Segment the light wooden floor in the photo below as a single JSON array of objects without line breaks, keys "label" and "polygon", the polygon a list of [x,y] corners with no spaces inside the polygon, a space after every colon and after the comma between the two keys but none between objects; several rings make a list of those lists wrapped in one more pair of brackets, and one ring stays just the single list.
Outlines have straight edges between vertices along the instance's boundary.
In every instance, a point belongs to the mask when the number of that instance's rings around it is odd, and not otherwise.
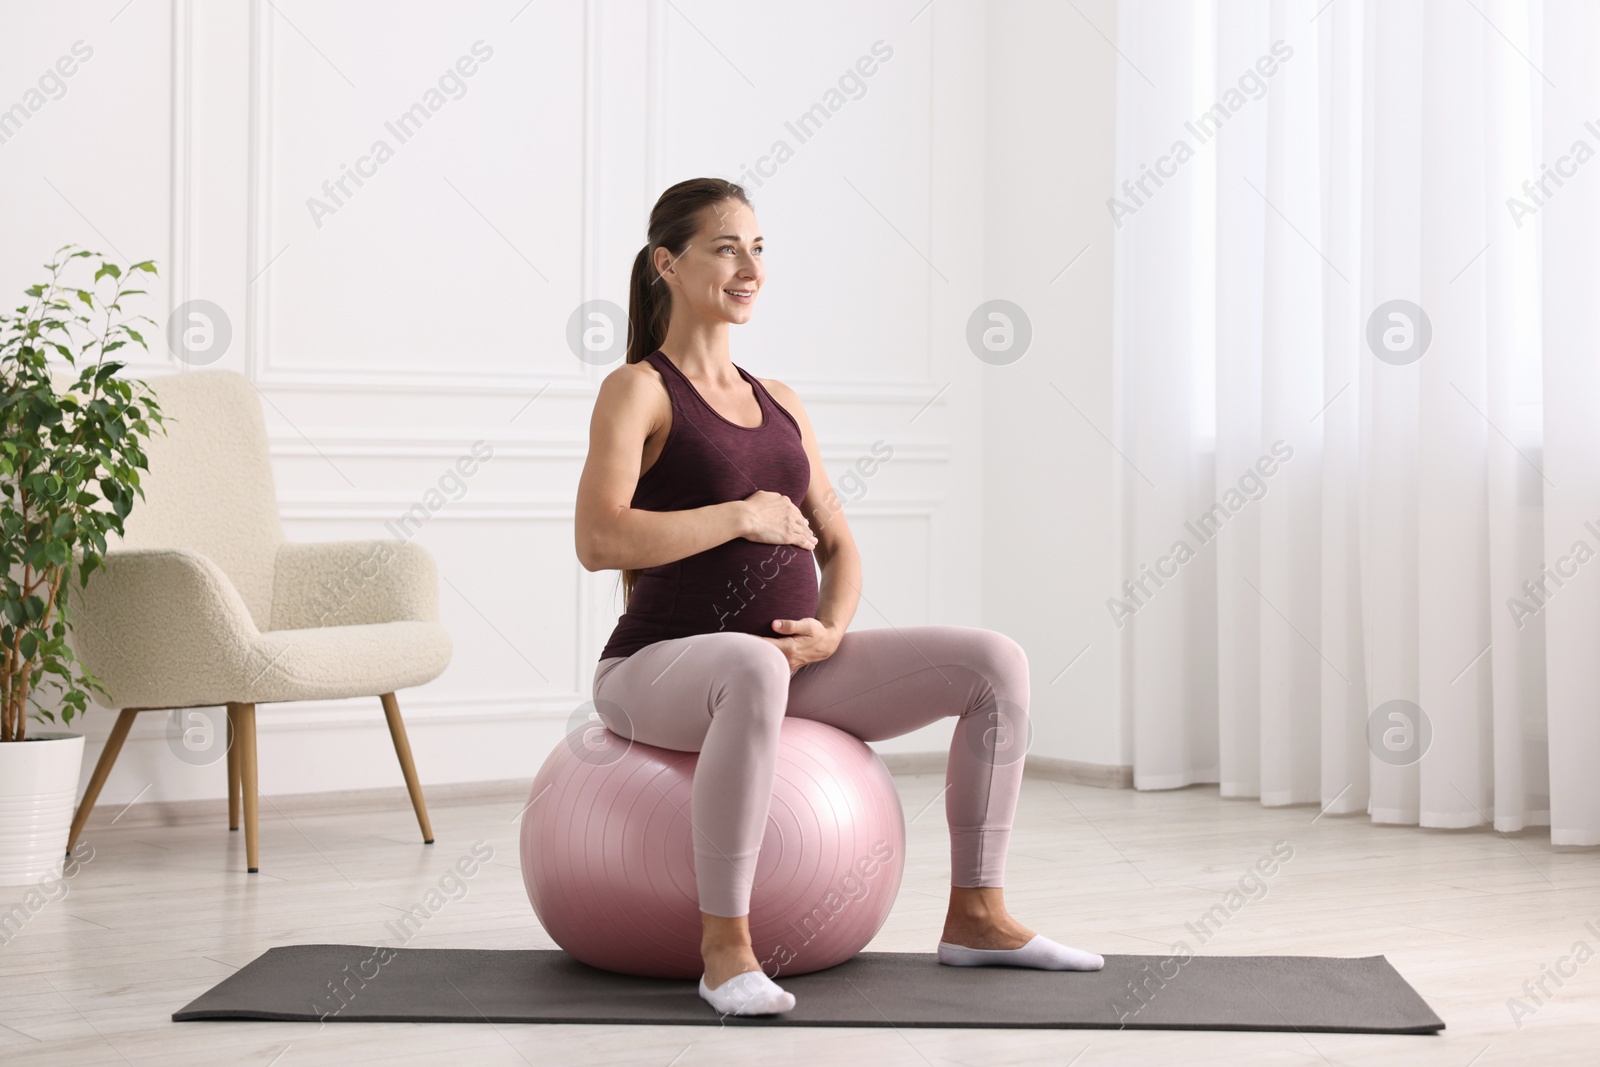
[{"label": "light wooden floor", "polygon": [[[526,797],[432,807],[438,843],[425,848],[403,799],[390,810],[299,813],[262,802],[262,874],[242,873],[242,834],[227,832],[221,801],[213,825],[90,827],[85,839],[94,851],[61,899],[45,904],[0,951],[0,1062],[7,1064],[299,1065],[360,1063],[581,1064],[861,1063],[879,1067],[937,1065],[1177,1063],[1467,1065],[1600,1063],[1600,960],[1587,961],[1518,1029],[1506,1004],[1580,941],[1600,952],[1600,887],[1600,851],[1551,849],[1543,829],[1516,834],[1371,827],[1363,817],[1318,816],[1315,808],[1264,809],[1252,801],[1220,800],[1213,786],[1154,793],[1097,789],[1030,778],[1025,783],[1008,869],[1007,905],[1023,923],[1059,940],[1104,953],[1168,953],[1179,938],[1202,953],[1385,954],[1448,1024],[1443,1035],[1410,1037],[1177,1031],[624,1027],[446,1024],[171,1023],[170,1013],[271,946],[313,942],[372,943],[391,936],[384,925],[425,893],[478,838],[494,847],[494,860],[409,943],[414,947],[553,947],[536,924],[519,876],[515,819]],[[947,900],[948,856],[939,775],[898,776],[910,827],[908,872],[894,913],[870,949],[932,952]],[[1293,858],[1202,947],[1186,929],[1280,839],[1294,848]],[[0,911],[21,901],[23,889],[0,887]]]}]

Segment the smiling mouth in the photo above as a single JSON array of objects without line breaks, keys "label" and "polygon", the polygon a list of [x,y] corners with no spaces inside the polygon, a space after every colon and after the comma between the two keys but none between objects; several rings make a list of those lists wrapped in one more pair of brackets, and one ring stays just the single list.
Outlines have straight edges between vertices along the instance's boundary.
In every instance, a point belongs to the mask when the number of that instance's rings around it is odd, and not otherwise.
[{"label": "smiling mouth", "polygon": [[741,290],[725,289],[722,291],[736,298],[748,298],[754,295],[754,289]]}]

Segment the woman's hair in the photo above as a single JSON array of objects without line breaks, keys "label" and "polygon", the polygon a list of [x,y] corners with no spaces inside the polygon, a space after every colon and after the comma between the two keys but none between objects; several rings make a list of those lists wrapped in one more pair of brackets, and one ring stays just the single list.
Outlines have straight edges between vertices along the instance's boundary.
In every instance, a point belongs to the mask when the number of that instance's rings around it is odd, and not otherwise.
[{"label": "woman's hair", "polygon": [[[647,242],[635,257],[630,280],[626,363],[637,363],[656,350],[666,338],[671,310],[671,291],[660,283],[660,275],[654,264],[654,249],[665,246],[675,259],[683,254],[701,227],[703,211],[730,199],[749,205],[748,197],[741,185],[718,178],[696,178],[677,183],[662,193],[652,209],[648,223]],[[625,609],[639,572],[625,569],[622,573],[623,604]]]}]

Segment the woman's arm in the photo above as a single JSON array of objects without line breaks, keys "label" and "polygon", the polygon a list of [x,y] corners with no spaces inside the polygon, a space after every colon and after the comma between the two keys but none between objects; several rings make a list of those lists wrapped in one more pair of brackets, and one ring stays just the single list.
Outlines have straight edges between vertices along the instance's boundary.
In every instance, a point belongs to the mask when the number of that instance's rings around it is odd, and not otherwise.
[{"label": "woman's arm", "polygon": [[635,364],[618,368],[602,380],[591,419],[589,449],[580,479],[575,510],[575,539],[578,558],[587,571],[651,568],[685,558],[747,534],[750,510],[746,501],[731,501],[699,508],[661,512],[631,508],[631,501],[640,476],[644,443],[664,422],[662,416],[670,411],[663,388],[650,371]]},{"label": "woman's arm", "polygon": [[857,609],[863,577],[861,558],[840,502],[830,484],[809,418],[797,394],[777,379],[760,379],[772,395],[795,419],[801,430],[802,442],[810,464],[810,480],[804,500],[799,506],[817,538],[814,554],[822,571],[817,618],[838,638],[845,632]]}]

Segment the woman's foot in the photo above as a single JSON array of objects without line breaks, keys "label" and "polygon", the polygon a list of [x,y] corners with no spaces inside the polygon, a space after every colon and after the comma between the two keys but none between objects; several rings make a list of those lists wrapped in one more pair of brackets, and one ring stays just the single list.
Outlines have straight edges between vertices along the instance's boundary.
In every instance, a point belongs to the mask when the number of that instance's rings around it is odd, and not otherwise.
[{"label": "woman's foot", "polygon": [[1022,925],[1008,914],[1003,912],[997,917],[962,915],[948,915],[941,940],[946,943],[977,949],[992,950],[1004,950],[1022,947],[1035,936],[1036,932]]},{"label": "woman's foot", "polygon": [[723,1015],[755,1015],[790,1011],[796,1003],[794,995],[786,991],[763,972],[749,945],[734,945],[723,947],[702,947],[702,954],[706,969],[699,983],[699,995]]},{"label": "woman's foot", "polygon": [[1006,949],[975,949],[943,941],[937,947],[937,959],[942,964],[957,966],[997,965],[1052,970],[1096,971],[1104,967],[1104,959],[1100,955],[1061,944],[1041,935],[1036,935],[1022,946]]},{"label": "woman's foot", "polygon": [[704,975],[700,980],[699,993],[720,1015],[760,1015],[787,1012],[795,1006],[795,997],[779,986],[758,969],[738,973],[714,989],[710,988]]},{"label": "woman's foot", "polygon": [[750,944],[720,946],[702,945],[705,981],[709,989],[715,989],[737,974],[748,971],[762,970]]},{"label": "woman's foot", "polygon": [[1015,920],[1004,908],[1001,887],[952,888],[951,902],[937,954],[940,963],[956,966],[1003,965],[1058,970],[1100,970],[1105,960],[1098,954],[1064,945],[1038,934]]},{"label": "woman's foot", "polygon": [[1035,936],[1036,932],[1022,925],[1010,916],[1005,906],[1002,887],[952,887],[942,941],[955,945],[984,950],[1003,950],[1021,947]]}]

